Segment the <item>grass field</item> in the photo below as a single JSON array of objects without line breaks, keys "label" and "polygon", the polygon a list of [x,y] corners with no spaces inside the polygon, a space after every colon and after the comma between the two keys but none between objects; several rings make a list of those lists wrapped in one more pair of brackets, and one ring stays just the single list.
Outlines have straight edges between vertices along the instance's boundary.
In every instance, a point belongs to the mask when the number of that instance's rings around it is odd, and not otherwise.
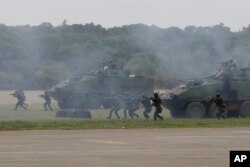
[{"label": "grass field", "polygon": [[[118,120],[115,118],[112,120],[107,120],[105,119],[109,111],[104,109],[90,111],[92,115],[93,119],[92,120],[80,119],[64,118],[60,118],[56,117],[56,111],[50,112],[44,110],[42,104],[37,104],[35,103],[30,105],[29,111],[25,111],[21,109],[18,111],[13,111],[14,104],[8,104],[0,105],[0,130],[43,130],[48,129],[52,130],[65,129],[121,129],[144,128],[175,128],[198,127],[240,127],[238,126],[246,127],[250,127],[250,119],[240,118],[228,119],[224,120],[210,119],[171,119],[168,111],[164,110],[162,114],[165,119],[162,121],[144,120],[142,116],[142,109],[136,112],[140,114],[141,118],[137,120],[128,119],[126,120]],[[53,108],[57,109],[57,106],[54,102]],[[119,115],[123,116],[123,112],[121,110]],[[152,112],[151,117],[152,119]]]},{"label": "grass field", "polygon": [[144,120],[94,120],[66,119],[56,120],[32,121],[0,121],[0,130],[59,130],[82,129],[133,129],[138,128],[136,129],[155,128],[191,128],[212,127],[250,127],[250,119],[229,119],[225,120],[207,119],[194,120],[182,119],[166,119],[162,121]]},{"label": "grass field", "polygon": [[[25,111],[21,108],[18,109],[18,111],[14,111],[15,104],[4,104],[0,105],[0,121],[20,120],[34,120],[55,120],[66,119],[64,118],[60,118],[56,117],[56,111],[58,110],[58,106],[54,102],[52,105],[54,111],[50,112],[51,111],[44,111],[44,109],[42,103],[32,103],[34,104],[29,104],[29,108],[28,111]],[[99,109],[97,110],[90,110],[92,117],[92,119],[97,120],[101,120],[105,119],[108,115],[110,110],[106,109]],[[170,115],[168,111],[164,110],[162,114],[165,118],[170,118]],[[139,114],[141,119],[143,119],[143,109],[140,109],[135,113]],[[119,113],[122,119],[123,116],[123,112],[121,109]],[[153,111],[150,115],[152,119],[153,113]],[[113,114],[113,119],[116,119],[114,115]]]}]

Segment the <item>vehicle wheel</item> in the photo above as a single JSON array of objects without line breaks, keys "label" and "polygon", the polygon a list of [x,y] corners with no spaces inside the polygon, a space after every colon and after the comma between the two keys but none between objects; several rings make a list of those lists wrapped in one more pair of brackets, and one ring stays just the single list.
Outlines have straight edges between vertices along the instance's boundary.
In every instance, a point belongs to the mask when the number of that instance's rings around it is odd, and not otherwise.
[{"label": "vehicle wheel", "polygon": [[89,95],[88,95],[86,103],[88,108],[91,109],[97,109],[101,107],[102,103],[102,97],[99,95],[95,94],[91,94]]},{"label": "vehicle wheel", "polygon": [[188,105],[185,110],[186,117],[189,118],[203,118],[205,115],[205,108],[203,104],[199,102],[192,102],[189,104]]},{"label": "vehicle wheel", "polygon": [[245,101],[241,106],[239,110],[239,115],[243,117],[250,117],[250,101]]},{"label": "vehicle wheel", "polygon": [[56,113],[56,117],[68,117],[69,115],[67,111],[68,110],[58,110]]},{"label": "vehicle wheel", "polygon": [[83,108],[83,98],[79,95],[70,95],[67,99],[67,103],[66,101],[67,105],[67,108],[72,109],[76,109]]},{"label": "vehicle wheel", "polygon": [[[215,103],[212,103],[209,108],[209,110],[208,114],[210,118],[217,118],[216,113],[217,108]],[[225,107],[226,105],[226,110],[223,115],[225,116],[223,117],[227,117],[228,115],[228,108],[226,104],[224,102]]]},{"label": "vehicle wheel", "polygon": [[77,110],[73,112],[72,112],[69,117],[74,118],[84,118],[91,119],[92,117],[90,112],[89,111],[81,110]]}]

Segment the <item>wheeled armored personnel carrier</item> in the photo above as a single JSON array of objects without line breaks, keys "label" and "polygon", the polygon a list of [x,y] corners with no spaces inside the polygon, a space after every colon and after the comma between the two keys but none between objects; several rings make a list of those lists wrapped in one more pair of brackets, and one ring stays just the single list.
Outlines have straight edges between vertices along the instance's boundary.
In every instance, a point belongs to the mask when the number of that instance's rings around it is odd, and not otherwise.
[{"label": "wheeled armored personnel carrier", "polygon": [[216,108],[215,104],[208,99],[216,95],[216,93],[220,93],[221,96],[225,102],[227,108],[225,116],[230,117],[250,117],[250,68],[244,68],[240,69],[228,70],[226,71],[220,70],[215,74],[201,79],[197,79],[189,80],[181,84],[175,88],[170,91],[165,97],[162,97],[163,105],[170,110],[171,116],[174,118],[212,118],[216,117]]},{"label": "wheeled armored personnel carrier", "polygon": [[151,95],[154,90],[154,79],[150,77],[142,76],[130,75],[126,72],[120,69],[104,69],[102,70],[96,71],[83,75],[78,75],[68,80],[62,82],[48,90],[49,94],[57,101],[58,105],[61,109],[96,109],[102,106],[105,108],[109,108],[111,104],[110,103],[111,98],[125,92],[130,92],[134,94],[139,96],[144,95]]}]

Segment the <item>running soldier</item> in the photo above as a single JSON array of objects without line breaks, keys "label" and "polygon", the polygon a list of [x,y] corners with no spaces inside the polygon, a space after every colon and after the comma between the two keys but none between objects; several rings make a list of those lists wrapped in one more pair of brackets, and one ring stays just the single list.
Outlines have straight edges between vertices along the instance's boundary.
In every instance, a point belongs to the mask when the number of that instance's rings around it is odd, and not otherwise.
[{"label": "running soldier", "polygon": [[13,95],[11,96],[15,97],[19,100],[18,101],[15,107],[14,111],[16,111],[19,106],[23,108],[23,110],[24,108],[26,112],[28,108],[28,104],[25,103],[26,97],[24,94],[23,90],[21,89],[20,89],[16,91],[12,94],[9,95]]},{"label": "running soldier", "polygon": [[38,96],[42,98],[46,101],[45,102],[43,105],[45,109],[45,111],[48,111],[49,108],[50,111],[54,111],[53,110],[51,106],[51,98],[48,92],[46,90],[44,94],[45,95],[40,95]]},{"label": "running soldier", "polygon": [[111,119],[112,118],[112,114],[115,113],[116,117],[119,119],[120,119],[120,115],[119,117],[118,112],[121,108],[119,100],[117,97],[113,97],[115,98],[110,99],[111,105],[111,110],[109,112],[109,117],[108,115],[107,119]]},{"label": "running soldier", "polygon": [[151,104],[150,99],[145,96],[142,96],[141,101],[140,100],[141,104],[145,107],[144,108],[143,114],[145,119],[149,119],[149,114],[147,113],[150,113],[152,109],[152,105]]},{"label": "running soldier", "polygon": [[163,117],[159,115],[162,111],[161,103],[161,99],[158,94],[159,93],[154,93],[154,97],[150,97],[150,100],[153,102],[152,105],[153,106],[155,107],[154,118],[154,120],[157,120],[157,118],[160,118],[158,119],[163,120]]},{"label": "running soldier", "polygon": [[222,116],[223,119],[225,119],[225,118],[224,114],[226,110],[226,105],[225,107],[224,102],[222,98],[219,93],[216,93],[216,96],[211,98],[210,101],[215,103],[216,105],[216,115],[219,120]]},{"label": "running soldier", "polygon": [[134,118],[134,115],[138,120],[139,116],[139,115],[134,112],[137,111],[139,108],[139,101],[134,95],[130,95],[129,99],[129,103],[130,105],[128,107],[128,113],[131,118]]}]

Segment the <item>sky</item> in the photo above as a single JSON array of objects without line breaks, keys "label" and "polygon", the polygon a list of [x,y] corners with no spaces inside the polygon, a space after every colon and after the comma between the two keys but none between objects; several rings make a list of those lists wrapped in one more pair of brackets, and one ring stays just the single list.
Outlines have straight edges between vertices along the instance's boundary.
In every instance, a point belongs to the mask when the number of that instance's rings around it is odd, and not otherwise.
[{"label": "sky", "polygon": [[118,26],[141,23],[148,25],[155,25],[164,28],[175,26],[182,28],[190,25],[199,26],[211,26],[222,23],[233,31],[238,31],[250,24],[250,0],[0,0],[0,23],[7,25],[38,25],[44,22],[50,22],[55,26],[62,25],[63,20],[67,20],[67,24],[81,24],[90,23],[99,24],[107,28]]}]

